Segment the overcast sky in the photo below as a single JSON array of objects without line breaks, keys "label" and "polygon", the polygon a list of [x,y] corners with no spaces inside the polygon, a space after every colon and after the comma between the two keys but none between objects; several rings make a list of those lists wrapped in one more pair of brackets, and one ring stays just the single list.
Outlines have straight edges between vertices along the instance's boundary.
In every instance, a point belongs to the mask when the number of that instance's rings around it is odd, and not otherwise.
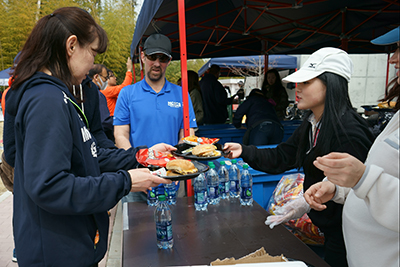
[{"label": "overcast sky", "polygon": [[137,4],[135,8],[136,13],[139,14],[140,12],[140,10],[144,0],[137,0]]}]

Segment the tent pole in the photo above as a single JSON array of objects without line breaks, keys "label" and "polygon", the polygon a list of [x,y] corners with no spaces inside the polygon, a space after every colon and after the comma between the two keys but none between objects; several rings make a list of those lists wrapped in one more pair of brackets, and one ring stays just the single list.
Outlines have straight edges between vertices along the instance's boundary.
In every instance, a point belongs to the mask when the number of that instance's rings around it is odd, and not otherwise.
[{"label": "tent pole", "polygon": [[389,63],[390,57],[390,53],[388,53],[387,64],[386,75],[386,79],[385,88],[387,87],[389,79],[389,69],[390,65]]},{"label": "tent pole", "polygon": [[[184,132],[185,137],[190,135],[189,112],[188,84],[187,65],[187,56],[186,37],[186,33],[185,10],[185,4],[184,0],[178,0],[178,11],[179,29],[180,51],[181,73],[182,95],[183,108]],[[194,196],[190,178],[186,182],[186,192],[188,197]]]}]

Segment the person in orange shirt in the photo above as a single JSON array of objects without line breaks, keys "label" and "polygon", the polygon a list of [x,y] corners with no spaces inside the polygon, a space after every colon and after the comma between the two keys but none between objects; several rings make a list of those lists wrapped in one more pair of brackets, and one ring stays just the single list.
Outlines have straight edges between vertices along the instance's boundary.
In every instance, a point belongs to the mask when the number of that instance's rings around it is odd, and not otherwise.
[{"label": "person in orange shirt", "polygon": [[12,77],[10,77],[8,83],[9,87],[8,85],[8,89],[7,87],[2,94],[1,99],[1,104],[3,115],[4,117],[5,111],[5,99],[6,95],[9,90],[11,86]]},{"label": "person in orange shirt", "polygon": [[131,59],[128,57],[126,64],[127,66],[127,70],[125,78],[122,84],[121,85],[117,85],[117,83],[116,78],[114,74],[110,69],[108,73],[109,77],[108,84],[107,88],[101,91],[105,96],[107,100],[107,105],[110,112],[110,116],[113,117],[116,103],[119,94],[122,88],[128,85],[132,84],[132,71],[133,67]]}]

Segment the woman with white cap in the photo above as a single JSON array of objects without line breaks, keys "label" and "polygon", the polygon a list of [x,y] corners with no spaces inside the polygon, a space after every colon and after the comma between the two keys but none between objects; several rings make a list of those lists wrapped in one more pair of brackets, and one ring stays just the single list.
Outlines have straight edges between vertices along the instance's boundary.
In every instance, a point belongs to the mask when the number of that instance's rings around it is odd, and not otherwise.
[{"label": "woman with white cap", "polygon": [[[225,143],[224,151],[230,151],[228,158],[240,157],[254,169],[270,173],[282,173],[293,168],[303,168],[305,176],[304,183],[304,191],[312,185],[321,181],[325,176],[322,171],[315,167],[313,163],[317,157],[333,152],[346,152],[362,161],[366,159],[368,151],[373,141],[373,137],[365,121],[353,110],[348,93],[348,84],[352,72],[353,64],[347,53],[341,49],[333,48],[322,48],[311,55],[300,70],[286,77],[282,81],[298,83],[296,90],[298,99],[298,109],[308,110],[302,123],[288,140],[271,149],[259,149],[254,146],[249,146],[233,143]],[[271,228],[275,225],[292,219],[299,218],[307,212],[313,223],[324,233],[325,239],[324,249],[325,253],[325,261],[332,266],[347,267],[346,254],[342,231],[342,211],[343,205],[331,201],[327,203],[327,208],[322,211],[311,210],[302,196],[295,201],[289,202],[284,214],[268,217],[266,222]]]},{"label": "woman with white cap", "polygon": [[323,181],[312,186],[305,193],[305,199],[314,210],[323,210],[327,207],[323,203],[332,200],[338,203],[344,203],[343,214],[343,229],[349,266],[400,266],[399,253],[399,160],[399,138],[400,78],[399,74],[400,64],[400,40],[399,36],[400,26],[384,35],[373,40],[371,42],[378,45],[396,45],[395,51],[389,61],[397,69],[396,76],[390,84],[383,100],[388,102],[397,98],[395,107],[396,113],[384,130],[377,138],[372,146],[367,159],[365,163],[346,153],[331,153],[325,156],[316,158],[314,165],[323,171],[327,178]]}]

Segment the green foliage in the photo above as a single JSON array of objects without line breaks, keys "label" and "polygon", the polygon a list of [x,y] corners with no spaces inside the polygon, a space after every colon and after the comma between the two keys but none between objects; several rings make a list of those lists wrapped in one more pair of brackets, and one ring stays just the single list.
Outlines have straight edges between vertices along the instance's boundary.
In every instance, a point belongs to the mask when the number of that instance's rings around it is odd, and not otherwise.
[{"label": "green foliage", "polygon": [[[26,40],[37,20],[44,16],[49,14],[58,8],[66,6],[78,6],[88,11],[107,33],[109,41],[108,49],[104,54],[96,56],[95,63],[100,63],[105,65],[114,72],[119,85],[124,80],[126,71],[126,63],[127,59],[130,55],[130,46],[135,26],[135,22],[137,14],[133,11],[137,0],[60,0],[56,1],[52,0],[40,0],[40,7],[37,0],[0,0],[0,11],[2,15],[0,22],[0,70],[7,68],[12,66],[14,58],[22,48]],[[166,77],[170,82],[175,83],[181,76],[181,70],[180,61],[172,61],[166,72]],[[189,60],[187,63],[188,70],[193,70],[197,72],[206,61],[199,59],[197,60]],[[141,80],[141,76],[139,64],[135,64],[136,81]]]},{"label": "green foliage", "polygon": [[128,57],[130,57],[130,46],[135,26],[134,22],[136,15],[134,11],[134,4],[136,3],[129,0],[111,1],[109,0],[104,2],[102,13],[101,25],[108,34],[109,42],[108,50],[104,54],[96,56],[96,63],[100,63],[105,65],[112,70],[117,78],[117,82],[120,83],[124,80],[126,71],[126,62]]}]

